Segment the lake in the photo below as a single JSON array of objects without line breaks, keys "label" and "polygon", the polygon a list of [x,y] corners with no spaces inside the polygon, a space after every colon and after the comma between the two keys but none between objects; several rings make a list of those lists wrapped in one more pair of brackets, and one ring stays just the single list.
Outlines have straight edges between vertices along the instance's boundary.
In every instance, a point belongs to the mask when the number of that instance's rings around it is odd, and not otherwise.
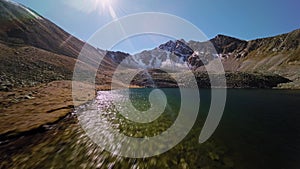
[{"label": "lake", "polygon": [[[100,112],[99,118],[101,122],[96,124],[102,129],[111,126],[119,132],[131,137],[142,138],[156,136],[168,129],[176,119],[180,108],[180,93],[178,89],[162,89],[166,94],[168,102],[166,109],[157,119],[150,123],[140,123],[136,124],[119,114],[118,110],[126,109],[122,104],[123,91],[117,91],[112,94],[107,91],[98,91],[98,96],[94,101],[82,106],[72,114],[57,124],[47,126],[48,131],[43,131],[14,140],[7,144],[1,145],[2,161],[1,167],[18,168],[201,168],[205,169],[212,168],[240,168],[251,169],[255,168],[294,169],[300,168],[300,126],[300,90],[271,90],[249,89],[228,89],[226,106],[220,123],[213,135],[204,144],[199,144],[198,139],[210,106],[211,91],[207,89],[200,89],[201,103],[197,119],[192,129],[184,139],[172,149],[162,154],[148,158],[129,158],[117,156],[112,154],[96,144],[87,136],[76,117],[85,114],[88,118],[92,111]],[[148,97],[152,89],[131,89],[130,100],[137,109],[145,111],[150,108]],[[119,147],[111,142],[107,137],[107,145]],[[106,130],[95,130],[103,134],[110,135]],[[119,102],[112,102],[115,98]],[[96,118],[90,115],[90,119]]]}]

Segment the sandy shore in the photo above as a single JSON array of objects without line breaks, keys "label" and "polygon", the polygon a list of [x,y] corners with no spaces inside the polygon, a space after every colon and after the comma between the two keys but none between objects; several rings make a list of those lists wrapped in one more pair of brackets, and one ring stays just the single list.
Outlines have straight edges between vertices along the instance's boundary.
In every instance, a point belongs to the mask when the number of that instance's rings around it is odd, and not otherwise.
[{"label": "sandy shore", "polygon": [[97,90],[107,90],[110,88],[107,86],[96,86],[96,91],[92,85],[79,82],[78,84],[81,88],[80,91],[80,95],[81,99],[75,99],[73,102],[72,91],[72,81],[55,81],[47,84],[43,84],[35,87],[21,88],[23,89],[16,89],[10,92],[0,92],[0,140],[21,135],[44,127],[49,124],[52,124],[58,121],[72,111],[73,107],[94,99]]}]

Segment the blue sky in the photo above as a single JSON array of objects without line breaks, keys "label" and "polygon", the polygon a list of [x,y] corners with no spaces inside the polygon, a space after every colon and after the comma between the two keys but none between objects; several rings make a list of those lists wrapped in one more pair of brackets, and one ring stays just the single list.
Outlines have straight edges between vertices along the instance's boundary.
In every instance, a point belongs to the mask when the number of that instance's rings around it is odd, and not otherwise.
[{"label": "blue sky", "polygon": [[[240,0],[145,0],[42,0],[14,0],[34,10],[75,36],[85,41],[100,28],[114,19],[131,14],[142,12],[160,12],[169,13],[178,16],[187,20],[195,25],[204,32],[207,37],[211,38],[218,34],[223,34],[247,40],[270,36],[288,32],[300,28],[300,1],[296,0]],[[152,48],[168,40],[167,38],[158,36],[151,37],[147,36],[144,37],[134,37],[116,46],[113,50],[119,50],[132,53],[145,49]]]}]

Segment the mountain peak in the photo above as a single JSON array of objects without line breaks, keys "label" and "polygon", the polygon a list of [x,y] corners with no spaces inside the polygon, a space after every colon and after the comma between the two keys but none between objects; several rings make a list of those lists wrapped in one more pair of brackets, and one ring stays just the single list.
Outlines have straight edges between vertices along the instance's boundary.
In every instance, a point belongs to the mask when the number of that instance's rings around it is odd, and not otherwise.
[{"label": "mountain peak", "polygon": [[247,45],[247,41],[242,40],[232,37],[225,35],[219,34],[212,39],[210,41],[214,46],[218,54],[219,53],[230,53],[234,51],[236,49],[241,47],[245,47]]},{"label": "mountain peak", "polygon": [[218,34],[213,38],[212,37],[211,41],[218,40],[224,40],[239,41],[246,41],[244,40],[243,40],[230,36],[222,34]]},{"label": "mountain peak", "polygon": [[231,38],[233,37],[222,34],[218,34],[214,37],[216,38],[225,37]]},{"label": "mountain peak", "polygon": [[166,51],[171,52],[180,57],[184,57],[183,58],[184,61],[195,52],[188,46],[184,40],[180,40],[172,41],[171,40],[166,43],[159,46],[159,49],[165,50]]}]

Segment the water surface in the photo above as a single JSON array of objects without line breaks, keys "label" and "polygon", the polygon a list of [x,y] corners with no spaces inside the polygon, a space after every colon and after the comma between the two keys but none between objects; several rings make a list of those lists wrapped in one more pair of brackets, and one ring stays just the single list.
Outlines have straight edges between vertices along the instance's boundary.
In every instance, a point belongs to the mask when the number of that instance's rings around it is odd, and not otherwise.
[{"label": "water surface", "polygon": [[[222,120],[213,136],[205,143],[199,144],[198,139],[210,105],[210,90],[200,90],[201,104],[197,120],[193,128],[183,141],[172,149],[165,153],[151,158],[137,159],[126,158],[113,155],[91,141],[79,124],[75,114],[98,110],[102,112],[101,119],[104,125],[111,125],[120,132],[132,137],[144,138],[157,135],[169,128],[177,117],[178,110],[180,106],[180,94],[178,89],[164,89],[168,99],[168,105],[163,114],[156,120],[148,124],[136,124],[128,120],[119,114],[117,109],[123,104],[116,105],[111,102],[112,98],[122,100],[122,91],[115,95],[101,91],[93,102],[83,106],[78,110],[58,124],[49,126],[49,130],[15,140],[1,146],[1,168],[250,168],[281,168],[296,169],[300,168],[300,163],[298,159],[300,155],[300,91],[294,90],[260,90],[254,89],[248,90],[240,89],[229,90],[225,109]],[[131,100],[137,109],[146,110],[150,107],[148,96],[151,89],[133,89],[131,93]]]}]

